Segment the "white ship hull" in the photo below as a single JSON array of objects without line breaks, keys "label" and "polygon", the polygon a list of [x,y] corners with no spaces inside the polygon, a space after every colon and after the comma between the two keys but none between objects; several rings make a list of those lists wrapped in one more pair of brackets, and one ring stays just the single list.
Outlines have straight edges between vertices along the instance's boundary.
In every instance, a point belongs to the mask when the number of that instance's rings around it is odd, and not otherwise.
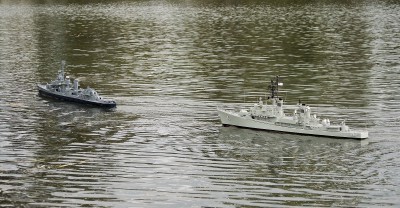
[{"label": "white ship hull", "polygon": [[297,134],[309,135],[329,137],[344,138],[359,139],[363,139],[368,138],[368,131],[356,131],[352,130],[348,131],[330,131],[323,129],[307,129],[300,126],[293,126],[289,127],[276,124],[273,120],[269,121],[254,119],[250,115],[241,116],[237,113],[233,111],[218,109],[218,113],[220,118],[223,125],[229,125],[248,128],[264,130],[281,132]]}]

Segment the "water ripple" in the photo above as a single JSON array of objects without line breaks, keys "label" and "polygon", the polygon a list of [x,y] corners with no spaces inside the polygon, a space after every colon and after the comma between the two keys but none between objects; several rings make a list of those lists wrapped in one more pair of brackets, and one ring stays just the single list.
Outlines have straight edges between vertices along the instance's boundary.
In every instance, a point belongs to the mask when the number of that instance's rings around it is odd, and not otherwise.
[{"label": "water ripple", "polygon": [[[32,206],[67,207],[89,206],[96,207],[242,207],[286,207],[290,206],[325,207],[340,206],[349,207],[396,206],[400,204],[397,195],[399,183],[398,153],[399,113],[397,92],[400,87],[399,77],[399,45],[398,4],[387,2],[353,2],[311,3],[302,1],[295,3],[288,1],[278,3],[260,1],[228,3],[204,1],[184,2],[124,2],[114,1],[106,3],[36,4],[0,2],[0,73],[0,149],[0,204],[4,206],[28,207]],[[223,104],[232,107],[247,105],[265,95],[269,79],[280,74],[285,84],[283,94],[288,103],[295,103],[299,98],[315,107],[317,113],[337,121],[345,119],[350,126],[369,129],[372,138],[362,142],[262,132],[231,127],[221,127],[216,112],[216,107]],[[117,109],[105,110],[40,98],[37,94],[35,86],[54,77],[60,60],[67,60],[67,74],[78,79],[83,87],[92,86],[106,97],[114,97],[118,103]]]}]

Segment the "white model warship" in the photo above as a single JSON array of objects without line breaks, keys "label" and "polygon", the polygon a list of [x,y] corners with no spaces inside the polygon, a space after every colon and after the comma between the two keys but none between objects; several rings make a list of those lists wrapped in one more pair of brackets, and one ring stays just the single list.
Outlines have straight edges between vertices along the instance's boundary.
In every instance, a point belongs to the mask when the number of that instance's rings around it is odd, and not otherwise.
[{"label": "white model warship", "polygon": [[[289,133],[309,135],[342,138],[363,139],[368,138],[368,131],[352,130],[346,125],[344,121],[337,125],[331,124],[330,119],[321,119],[316,116],[311,114],[311,108],[307,105],[303,104],[299,101],[297,105],[285,108],[283,99],[278,96],[278,87],[284,85],[279,82],[279,77],[277,76],[275,80],[271,80],[270,88],[271,94],[265,103],[261,100],[249,109],[242,109],[237,111],[233,110],[228,110],[218,107],[218,113],[222,123],[225,127],[229,125],[248,128],[273,131]],[[286,115],[284,111],[287,111],[292,110],[291,115]]]},{"label": "white model warship", "polygon": [[74,80],[73,84],[71,84],[70,78],[64,74],[65,62],[66,61],[62,61],[61,65],[61,69],[58,73],[57,79],[48,84],[38,84],[37,86],[39,91],[39,95],[58,99],[62,100],[75,102],[80,103],[93,105],[103,107],[111,108],[116,107],[116,103],[114,100],[106,99],[102,97],[93,89],[88,87],[85,89],[79,88],[79,84],[77,79]]}]

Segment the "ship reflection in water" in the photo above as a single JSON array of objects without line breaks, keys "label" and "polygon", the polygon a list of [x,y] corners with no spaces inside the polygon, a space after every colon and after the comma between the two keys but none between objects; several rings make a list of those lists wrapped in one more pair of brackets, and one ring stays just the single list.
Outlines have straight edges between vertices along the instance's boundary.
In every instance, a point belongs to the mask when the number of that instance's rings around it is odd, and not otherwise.
[{"label": "ship reflection in water", "polygon": [[[255,0],[251,1],[192,0],[188,1],[75,1],[0,1],[0,207],[291,207],[399,207],[400,165],[400,95],[399,55],[400,41],[400,6],[398,1],[290,1]],[[269,77],[282,76],[289,92],[280,91],[285,103],[296,104],[300,97],[303,103],[310,103],[314,114],[332,125],[345,120],[350,129],[368,129],[369,138],[364,140],[336,139],[222,126],[216,107],[247,105],[260,113],[259,97],[264,97]],[[111,98],[119,104],[116,108],[105,108],[39,97],[37,83],[47,83],[57,72],[59,60],[67,60],[68,74],[79,80],[81,84],[92,87],[103,96]],[[60,94],[69,84],[59,82],[51,89]],[[285,113],[289,116],[300,116],[299,105]],[[74,82],[71,78],[68,92],[74,92]]]}]

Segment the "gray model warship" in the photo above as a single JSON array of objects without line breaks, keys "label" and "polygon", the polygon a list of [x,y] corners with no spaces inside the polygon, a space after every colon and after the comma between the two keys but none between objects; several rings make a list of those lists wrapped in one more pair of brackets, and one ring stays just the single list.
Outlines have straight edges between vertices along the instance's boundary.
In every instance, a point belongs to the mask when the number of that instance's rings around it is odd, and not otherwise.
[{"label": "gray model warship", "polygon": [[[337,125],[331,124],[329,119],[322,119],[322,120],[315,115],[311,115],[311,108],[307,105],[303,104],[299,101],[297,105],[285,109],[283,99],[278,96],[278,87],[284,85],[279,80],[278,75],[275,80],[271,80],[270,89],[271,94],[265,103],[261,100],[249,109],[242,109],[238,111],[222,109],[220,106],[218,109],[218,113],[222,123],[225,126],[229,125],[248,128],[273,131],[308,135],[343,138],[362,139],[368,138],[368,131],[356,130],[352,130],[346,125],[344,121]],[[290,109],[294,112],[290,115],[286,115],[284,111]]]},{"label": "gray model warship", "polygon": [[77,79],[75,79],[72,85],[69,77],[64,75],[65,61],[62,61],[61,65],[61,69],[58,73],[57,78],[49,84],[38,84],[37,86],[39,91],[39,95],[67,101],[69,101],[103,107],[110,108],[116,107],[116,103],[114,100],[106,99],[102,97],[93,89],[88,87],[85,89],[79,88],[79,84]]}]

